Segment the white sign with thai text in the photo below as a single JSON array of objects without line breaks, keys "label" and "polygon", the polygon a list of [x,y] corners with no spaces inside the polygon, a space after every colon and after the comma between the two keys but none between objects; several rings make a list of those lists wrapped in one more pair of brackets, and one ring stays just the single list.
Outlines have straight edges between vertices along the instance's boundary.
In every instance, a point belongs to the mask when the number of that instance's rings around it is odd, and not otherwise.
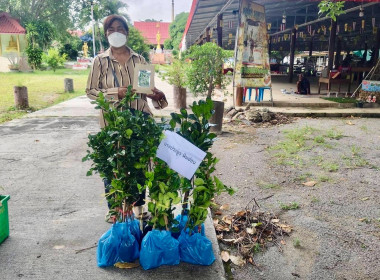
[{"label": "white sign with thai text", "polygon": [[176,133],[169,131],[164,131],[165,137],[161,142],[158,148],[157,153],[157,157],[161,159],[167,163],[169,167],[185,177],[190,180],[193,176],[202,161],[206,155],[206,153]]}]

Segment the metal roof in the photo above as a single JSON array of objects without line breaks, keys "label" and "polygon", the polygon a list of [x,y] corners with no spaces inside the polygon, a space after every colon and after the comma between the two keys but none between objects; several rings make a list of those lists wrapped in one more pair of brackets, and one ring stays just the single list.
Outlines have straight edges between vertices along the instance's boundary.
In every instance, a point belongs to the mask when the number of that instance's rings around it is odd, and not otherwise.
[{"label": "metal roof", "polygon": [[[216,41],[217,36],[216,27],[217,18],[218,14],[223,14],[223,48],[228,49],[233,49],[235,36],[238,22],[239,0],[193,0],[192,11],[190,14],[187,25],[187,29],[184,35],[187,48],[196,43],[196,41],[205,35],[207,26],[212,30],[211,38]],[[268,33],[272,34],[280,31],[281,20],[284,14],[286,15],[286,28],[292,28],[296,25],[301,25],[316,20],[320,17],[318,14],[319,9],[318,7],[319,1],[309,0],[257,0],[256,3],[264,5],[266,12],[266,21],[272,25]],[[376,17],[377,23],[380,23],[380,3],[375,4],[373,0],[372,3],[368,3],[363,5],[369,7],[365,10],[367,18]],[[356,17],[361,21],[356,12],[340,16],[339,20],[352,20]],[[345,9],[360,6],[363,2],[345,2]],[[371,21],[367,19],[366,25],[371,26]],[[329,22],[325,20],[324,24],[329,26]]]}]

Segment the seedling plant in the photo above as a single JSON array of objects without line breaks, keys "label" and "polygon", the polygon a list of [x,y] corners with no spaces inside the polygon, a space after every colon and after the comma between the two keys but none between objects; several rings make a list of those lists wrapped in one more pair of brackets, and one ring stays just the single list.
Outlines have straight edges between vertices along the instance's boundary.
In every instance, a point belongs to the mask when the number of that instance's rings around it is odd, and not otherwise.
[{"label": "seedling plant", "polygon": [[118,220],[123,220],[132,214],[132,206],[139,198],[139,193],[138,184],[144,184],[145,180],[145,175],[148,170],[150,163],[150,159],[154,157],[162,134],[162,127],[156,123],[154,119],[140,111],[130,108],[131,102],[137,98],[129,86],[125,97],[120,103],[114,106],[106,100],[102,93],[95,102],[97,109],[102,109],[104,113],[104,118],[107,124],[101,131],[94,135],[89,135],[89,149],[82,161],[91,160],[93,164],[87,174],[91,176],[94,172],[99,173],[101,178],[106,179],[111,182],[109,192],[107,196],[112,209],[116,209],[115,214]]}]

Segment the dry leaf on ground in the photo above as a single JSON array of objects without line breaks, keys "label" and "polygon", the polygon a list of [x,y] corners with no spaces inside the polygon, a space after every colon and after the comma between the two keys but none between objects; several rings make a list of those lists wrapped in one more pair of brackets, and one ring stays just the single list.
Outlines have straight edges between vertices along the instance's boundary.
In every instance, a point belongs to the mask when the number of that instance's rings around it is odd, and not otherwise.
[{"label": "dry leaf on ground", "polygon": [[244,211],[240,211],[234,214],[234,216],[238,217],[242,217],[246,215],[247,213],[248,212],[249,214],[250,211],[246,211],[242,210]]},{"label": "dry leaf on ground", "polygon": [[241,256],[236,256],[230,255],[230,259],[232,262],[234,264],[238,266],[242,266],[245,265],[246,262],[245,262]]},{"label": "dry leaf on ground", "polygon": [[246,228],[246,230],[248,234],[252,234],[252,235],[256,233],[256,228]]},{"label": "dry leaf on ground", "polygon": [[230,230],[229,226],[226,226],[219,224],[215,226],[215,230],[220,232],[223,231],[229,232]]},{"label": "dry leaf on ground", "polygon": [[316,185],[317,182],[315,181],[309,181],[301,184],[304,185],[308,187],[312,187]]},{"label": "dry leaf on ground", "polygon": [[221,253],[221,257],[224,262],[228,262],[230,258],[230,256],[228,252],[226,251],[222,251]]},{"label": "dry leaf on ground", "polygon": [[280,224],[277,226],[280,226],[283,231],[287,233],[290,233],[292,229],[289,225],[284,224]]},{"label": "dry leaf on ground", "polygon": [[232,223],[232,217],[228,216],[224,216],[222,219],[222,221],[229,225],[233,224]]},{"label": "dry leaf on ground", "polygon": [[236,239],[222,239],[222,242],[227,243],[235,243]]},{"label": "dry leaf on ground", "polygon": [[127,269],[135,268],[140,266],[141,265],[137,262],[138,263],[123,263],[119,262],[114,265],[114,266],[118,268]]},{"label": "dry leaf on ground", "polygon": [[221,210],[229,210],[230,209],[230,205],[229,204],[225,204],[221,206],[220,209]]}]

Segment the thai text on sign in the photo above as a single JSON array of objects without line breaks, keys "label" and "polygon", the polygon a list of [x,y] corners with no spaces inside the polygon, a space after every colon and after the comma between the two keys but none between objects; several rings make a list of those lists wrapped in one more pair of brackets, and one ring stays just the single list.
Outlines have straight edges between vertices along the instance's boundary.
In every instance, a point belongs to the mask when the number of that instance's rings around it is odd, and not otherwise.
[{"label": "thai text on sign", "polygon": [[206,155],[206,153],[176,133],[169,131],[164,131],[165,137],[161,142],[158,148],[156,156],[166,162],[169,166],[169,167],[183,176],[190,180],[193,176],[202,161]]}]

